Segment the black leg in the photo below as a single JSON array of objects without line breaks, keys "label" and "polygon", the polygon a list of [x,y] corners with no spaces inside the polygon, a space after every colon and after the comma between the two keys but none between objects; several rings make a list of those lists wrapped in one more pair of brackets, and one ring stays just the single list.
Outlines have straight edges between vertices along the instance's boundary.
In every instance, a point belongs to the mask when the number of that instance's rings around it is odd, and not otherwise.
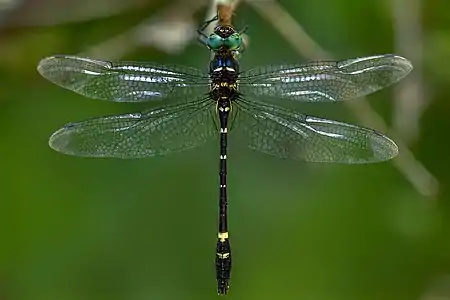
[{"label": "black leg", "polygon": [[203,45],[207,46],[206,40],[208,37],[204,32],[204,31],[208,25],[217,20],[218,20],[218,15],[216,15],[216,16],[209,20],[204,22],[197,30],[198,35],[198,39]]}]

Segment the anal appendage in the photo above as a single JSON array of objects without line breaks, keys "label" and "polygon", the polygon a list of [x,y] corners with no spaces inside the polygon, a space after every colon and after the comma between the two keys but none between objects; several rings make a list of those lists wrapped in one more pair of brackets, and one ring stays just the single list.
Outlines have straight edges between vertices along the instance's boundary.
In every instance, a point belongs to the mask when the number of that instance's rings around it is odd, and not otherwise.
[{"label": "anal appendage", "polygon": [[231,272],[231,249],[228,237],[228,232],[223,233],[219,233],[216,249],[216,256],[215,260],[216,264],[216,276],[218,288],[218,295],[226,295],[228,291]]}]

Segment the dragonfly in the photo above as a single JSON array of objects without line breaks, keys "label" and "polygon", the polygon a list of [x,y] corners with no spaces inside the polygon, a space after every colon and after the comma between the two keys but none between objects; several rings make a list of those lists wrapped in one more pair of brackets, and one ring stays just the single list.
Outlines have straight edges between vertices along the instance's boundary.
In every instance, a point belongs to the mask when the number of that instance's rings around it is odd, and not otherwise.
[{"label": "dragonfly", "polygon": [[118,102],[162,102],[157,108],[117,115],[104,116],[67,124],[52,134],[49,140],[50,147],[61,153],[83,157],[103,157],[128,159],[160,156],[195,148],[216,137],[219,150],[219,211],[215,263],[218,295],[227,295],[231,278],[232,256],[228,230],[227,157],[228,141],[233,140],[246,145],[251,149],[277,157],[309,162],[360,164],[381,162],[394,158],[399,152],[395,142],[382,133],[368,128],[309,115],[284,107],[288,102],[337,102],[365,96],[391,85],[403,78],[413,69],[408,59],[392,54],[387,54],[355,58],[337,61],[321,61],[263,66],[241,71],[238,58],[244,51],[243,34],[231,25],[219,23],[209,35],[199,30],[199,38],[212,54],[208,71],[180,65],[170,65],[148,62],[115,62],[68,55],[58,55],[45,58],[38,64],[38,72],[45,78],[57,85],[89,98]]}]

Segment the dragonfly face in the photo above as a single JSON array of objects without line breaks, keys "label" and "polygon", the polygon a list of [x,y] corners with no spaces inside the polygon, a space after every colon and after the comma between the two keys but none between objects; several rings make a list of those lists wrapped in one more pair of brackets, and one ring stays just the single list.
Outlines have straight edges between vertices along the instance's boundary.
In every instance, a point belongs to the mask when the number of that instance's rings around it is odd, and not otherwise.
[{"label": "dragonfly face", "polygon": [[218,35],[222,38],[227,38],[236,33],[236,31],[233,26],[227,25],[219,25],[215,27],[214,32],[214,33]]},{"label": "dragonfly face", "polygon": [[[50,138],[49,145],[55,150],[66,154],[89,157],[142,158],[168,154],[198,147],[214,136],[218,137],[219,151],[219,223],[215,260],[218,294],[226,294],[229,286],[232,259],[227,220],[227,158],[228,137],[247,145],[251,149],[277,157],[312,162],[359,164],[379,162],[391,159],[398,154],[397,145],[386,136],[371,129],[308,115],[282,107],[287,101],[306,102],[338,102],[367,95],[391,85],[406,76],[412,69],[410,62],[402,57],[390,54],[344,60],[265,66],[240,72],[235,54],[242,46],[242,37],[230,26],[219,26],[203,41],[214,54],[208,73],[189,67],[136,62],[113,62],[73,56],[62,55],[45,58],[39,63],[38,70],[43,77],[60,86],[87,97],[118,102],[140,102],[157,100],[162,102],[161,107],[141,112],[101,117],[69,124],[56,131]],[[164,105],[165,101],[172,103]]]},{"label": "dragonfly face", "polygon": [[232,26],[226,25],[220,25],[215,28],[213,33],[206,39],[206,45],[213,51],[238,51],[242,46],[243,41],[241,35],[237,32],[235,30]]}]

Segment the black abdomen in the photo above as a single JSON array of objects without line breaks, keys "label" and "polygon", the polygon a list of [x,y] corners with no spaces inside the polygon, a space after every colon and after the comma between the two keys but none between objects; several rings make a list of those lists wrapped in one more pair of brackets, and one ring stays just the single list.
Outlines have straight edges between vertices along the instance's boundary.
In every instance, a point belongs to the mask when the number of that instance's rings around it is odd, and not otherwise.
[{"label": "black abdomen", "polygon": [[228,238],[222,241],[219,239],[217,243],[216,252],[216,261],[215,259],[216,267],[216,276],[218,287],[218,294],[223,295],[227,293],[229,287],[229,283],[231,272],[231,251],[229,242]]}]

